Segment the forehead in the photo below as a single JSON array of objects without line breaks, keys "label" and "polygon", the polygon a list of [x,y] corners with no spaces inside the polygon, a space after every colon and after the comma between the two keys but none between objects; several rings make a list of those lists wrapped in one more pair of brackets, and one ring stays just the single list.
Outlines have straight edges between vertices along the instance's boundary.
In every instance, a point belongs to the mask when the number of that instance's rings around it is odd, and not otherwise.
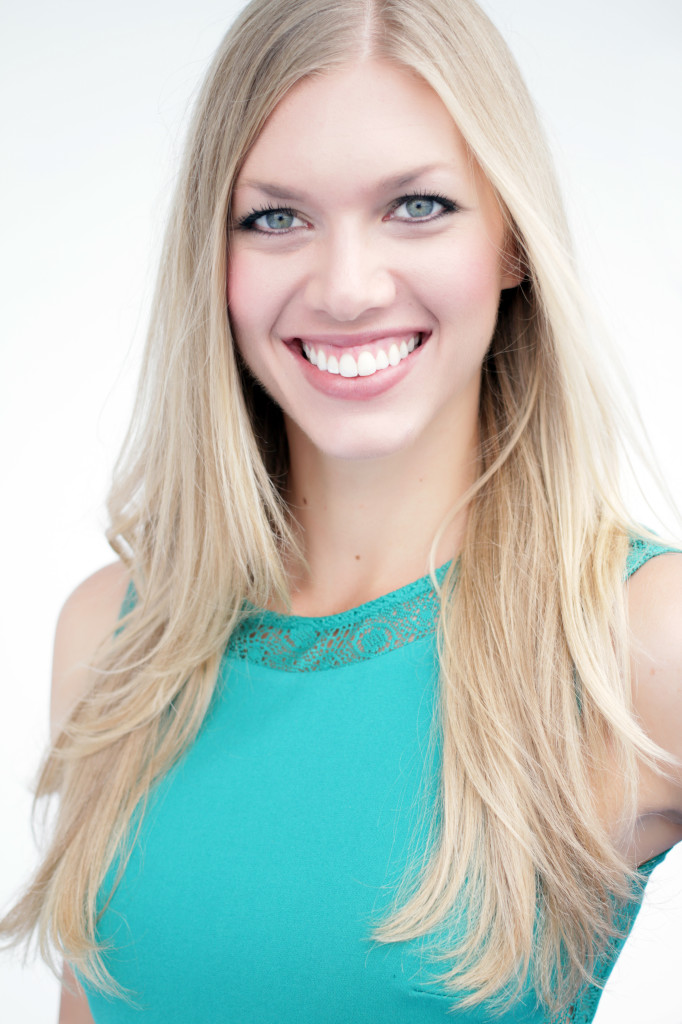
[{"label": "forehead", "polygon": [[472,163],[465,143],[445,105],[429,85],[412,72],[381,61],[370,60],[336,71],[308,78],[296,85],[276,107],[246,159],[237,183],[238,187],[251,182],[284,178],[292,188],[297,180],[311,187],[325,187],[332,181],[337,187],[350,180],[356,185],[398,175],[403,168],[438,165],[460,176],[469,176]]}]

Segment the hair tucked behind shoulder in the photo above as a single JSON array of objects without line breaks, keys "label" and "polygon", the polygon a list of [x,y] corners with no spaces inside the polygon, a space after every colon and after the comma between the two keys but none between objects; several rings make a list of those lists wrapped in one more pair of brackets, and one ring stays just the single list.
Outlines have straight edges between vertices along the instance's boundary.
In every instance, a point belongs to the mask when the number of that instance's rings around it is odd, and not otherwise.
[{"label": "hair tucked behind shoulder", "polygon": [[534,984],[548,1005],[566,1005],[591,967],[593,954],[613,932],[610,897],[626,897],[633,877],[602,814],[599,786],[605,771],[622,781],[622,830],[634,824],[638,759],[657,766],[662,755],[636,724],[631,709],[622,578],[631,523],[620,505],[612,409],[590,354],[591,336],[551,162],[529,96],[504,41],[471,0],[256,0],[241,13],[215,57],[198,100],[165,244],[136,409],[109,498],[109,543],[130,571],[138,599],[93,665],[92,686],[74,709],[45,760],[36,795],[60,794],[52,845],[24,898],[4,922],[4,932],[22,939],[37,929],[44,954],[55,948],[97,985],[112,987],[96,943],[97,897],[105,872],[132,827],[133,812],[197,734],[212,697],[220,658],[246,599],[257,605],[288,600],[284,562],[299,556],[281,486],[288,463],[280,413],[242,372],[232,343],[225,294],[231,192],[237,173],[272,109],[297,81],[371,55],[415,71],[440,95],[497,196],[527,280],[503,296],[497,328],[484,365],[480,410],[480,475],[470,494],[467,533],[458,561],[443,584],[440,616],[442,777],[430,848],[400,891],[389,919],[378,924],[374,937],[389,943],[431,933],[445,924],[466,882],[467,938],[442,950],[448,983],[471,1003],[506,995],[532,966]]}]

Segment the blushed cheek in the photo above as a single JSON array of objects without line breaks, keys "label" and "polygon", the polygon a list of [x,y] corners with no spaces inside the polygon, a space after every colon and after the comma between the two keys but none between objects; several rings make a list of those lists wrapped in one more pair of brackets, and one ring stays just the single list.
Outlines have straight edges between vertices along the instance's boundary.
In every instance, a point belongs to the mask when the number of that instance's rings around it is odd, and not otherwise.
[{"label": "blushed cheek", "polygon": [[227,298],[228,312],[233,331],[236,335],[242,330],[248,330],[248,314],[250,310],[258,309],[257,292],[261,290],[258,284],[257,275],[251,273],[248,264],[240,254],[234,254],[229,258],[227,278]]},{"label": "blushed cheek", "polygon": [[479,322],[483,325],[495,320],[500,297],[501,283],[499,264],[495,253],[484,252],[479,254],[468,254],[466,258],[456,257],[440,261],[425,281],[433,311],[441,321],[456,324]]},{"label": "blushed cheek", "polygon": [[227,295],[228,311],[233,330],[238,337],[256,338],[263,340],[275,332],[296,288],[296,283],[286,260],[276,260],[264,258],[261,252],[247,250],[234,252],[228,262],[227,285]]},{"label": "blushed cheek", "polygon": [[496,314],[499,303],[501,288],[501,280],[498,262],[483,258],[478,260],[474,259],[470,261],[466,272],[461,279],[460,294],[464,307],[474,316],[478,310],[484,320],[489,318],[491,312]]}]

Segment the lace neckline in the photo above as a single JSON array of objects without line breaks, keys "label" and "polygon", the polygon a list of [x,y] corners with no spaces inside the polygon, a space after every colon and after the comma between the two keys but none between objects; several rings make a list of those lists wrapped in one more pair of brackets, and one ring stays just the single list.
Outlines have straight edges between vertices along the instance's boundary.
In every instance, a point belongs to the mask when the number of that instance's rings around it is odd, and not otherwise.
[{"label": "lace neckline", "polygon": [[[435,632],[439,601],[429,574],[398,589],[345,611],[331,615],[314,617],[283,614],[246,605],[244,618],[230,638],[227,651],[230,656],[287,672],[307,672],[338,668],[370,659],[406,645]],[[435,571],[436,582],[441,584],[451,564],[447,562]]]},{"label": "lace neckline", "polygon": [[[286,672],[308,672],[339,668],[370,659],[401,647],[435,632],[439,602],[431,577],[427,575],[396,590],[343,612],[327,616],[313,617],[282,614],[245,605],[243,620],[231,636],[226,651],[226,655]],[[650,558],[675,549],[632,535],[624,575],[625,580]],[[450,560],[434,572],[440,586],[451,564]]]}]

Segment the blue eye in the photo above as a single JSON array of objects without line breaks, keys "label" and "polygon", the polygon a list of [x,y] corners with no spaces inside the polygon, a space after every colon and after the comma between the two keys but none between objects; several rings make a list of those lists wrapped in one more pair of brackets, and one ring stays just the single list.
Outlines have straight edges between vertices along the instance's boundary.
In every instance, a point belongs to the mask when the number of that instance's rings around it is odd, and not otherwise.
[{"label": "blue eye", "polygon": [[457,208],[455,203],[441,196],[426,194],[415,194],[401,197],[394,202],[390,218],[401,221],[432,221],[448,213],[454,212]]},{"label": "blue eye", "polygon": [[429,217],[433,214],[434,210],[439,204],[433,199],[419,197],[407,201],[403,205],[407,213],[410,218],[424,218]]},{"label": "blue eye", "polygon": [[261,221],[268,229],[275,230],[287,230],[291,228],[297,218],[290,212],[285,210],[280,210],[276,211],[271,211],[262,215],[254,223]]},{"label": "blue eye", "polygon": [[285,208],[255,210],[237,224],[238,228],[268,234],[284,234],[296,228],[305,227],[305,223],[293,210]]}]

